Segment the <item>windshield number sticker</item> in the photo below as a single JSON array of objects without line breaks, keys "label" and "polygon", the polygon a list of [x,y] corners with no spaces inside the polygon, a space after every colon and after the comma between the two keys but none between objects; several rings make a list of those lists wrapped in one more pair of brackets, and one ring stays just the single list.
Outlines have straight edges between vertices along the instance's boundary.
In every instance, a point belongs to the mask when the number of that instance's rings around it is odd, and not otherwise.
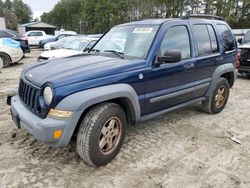
[{"label": "windshield number sticker", "polygon": [[133,32],[134,33],[151,33],[153,30],[153,28],[135,28]]}]

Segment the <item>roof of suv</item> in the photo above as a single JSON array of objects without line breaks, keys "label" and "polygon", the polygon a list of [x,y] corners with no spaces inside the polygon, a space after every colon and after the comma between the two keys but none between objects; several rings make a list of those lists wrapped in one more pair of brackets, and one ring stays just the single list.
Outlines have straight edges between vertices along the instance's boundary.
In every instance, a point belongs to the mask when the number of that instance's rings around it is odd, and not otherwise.
[{"label": "roof of suv", "polygon": [[160,19],[146,19],[144,20],[131,22],[119,25],[118,26],[136,25],[160,25],[166,22],[175,20],[175,21],[192,20],[198,20],[202,22],[214,21],[219,22],[224,22],[223,20],[215,19],[210,19],[203,17],[199,17],[201,18],[196,17],[192,18],[192,17],[187,19],[177,18]]}]

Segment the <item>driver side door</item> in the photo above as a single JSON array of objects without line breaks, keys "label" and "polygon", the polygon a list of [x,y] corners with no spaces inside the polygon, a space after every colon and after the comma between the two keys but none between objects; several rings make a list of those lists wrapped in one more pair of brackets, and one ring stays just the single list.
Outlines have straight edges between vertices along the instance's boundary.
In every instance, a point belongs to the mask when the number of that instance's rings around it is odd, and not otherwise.
[{"label": "driver side door", "polygon": [[160,48],[158,52],[158,57],[164,56],[165,52],[170,51],[179,51],[181,54],[181,61],[177,62],[167,63],[163,63],[157,66],[156,67],[153,62],[152,65],[148,70],[147,75],[146,87],[145,102],[145,107],[144,115],[150,114],[156,112],[166,109],[188,101],[193,97],[193,91],[195,83],[195,62],[192,56],[190,29],[186,23],[180,23],[180,25],[171,25],[167,28],[161,44]]}]

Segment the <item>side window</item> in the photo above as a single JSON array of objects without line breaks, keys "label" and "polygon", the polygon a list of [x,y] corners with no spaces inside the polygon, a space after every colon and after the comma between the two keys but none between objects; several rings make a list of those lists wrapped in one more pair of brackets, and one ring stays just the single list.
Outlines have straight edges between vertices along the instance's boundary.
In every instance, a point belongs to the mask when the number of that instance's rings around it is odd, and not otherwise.
[{"label": "side window", "polygon": [[61,36],[58,36],[57,40],[58,38],[58,40],[67,36],[63,35],[59,35]]},{"label": "side window", "polygon": [[43,33],[41,32],[32,32],[27,35],[29,36],[43,36]]},{"label": "side window", "polygon": [[223,47],[225,51],[230,51],[235,49],[235,40],[233,35],[231,31],[227,26],[222,24],[218,24],[217,27],[218,30],[220,35],[223,42]]},{"label": "side window", "polygon": [[85,48],[89,50],[89,49],[93,47],[93,45],[98,41],[91,41]]},{"label": "side window", "polygon": [[218,46],[217,41],[213,27],[210,25],[202,24],[198,24],[200,25],[194,25],[194,35],[196,40],[198,51],[198,55],[200,56],[209,55],[213,53],[218,52]]},{"label": "side window", "polygon": [[191,56],[190,44],[189,35],[188,31],[186,26],[176,26],[168,29],[161,44],[160,51],[160,56],[164,56],[164,53],[167,51],[175,50],[179,50],[181,51],[182,59],[189,59]]}]

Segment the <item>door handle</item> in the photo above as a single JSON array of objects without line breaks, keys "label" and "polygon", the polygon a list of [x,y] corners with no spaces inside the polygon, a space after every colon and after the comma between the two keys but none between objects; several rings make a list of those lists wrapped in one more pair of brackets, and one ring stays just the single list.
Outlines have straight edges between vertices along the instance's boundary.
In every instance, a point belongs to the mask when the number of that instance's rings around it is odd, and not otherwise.
[{"label": "door handle", "polygon": [[187,69],[192,68],[196,65],[193,63],[188,63],[183,66],[183,67]]},{"label": "door handle", "polygon": [[218,63],[218,61],[222,61],[223,59],[223,57],[218,57],[215,59]]}]

